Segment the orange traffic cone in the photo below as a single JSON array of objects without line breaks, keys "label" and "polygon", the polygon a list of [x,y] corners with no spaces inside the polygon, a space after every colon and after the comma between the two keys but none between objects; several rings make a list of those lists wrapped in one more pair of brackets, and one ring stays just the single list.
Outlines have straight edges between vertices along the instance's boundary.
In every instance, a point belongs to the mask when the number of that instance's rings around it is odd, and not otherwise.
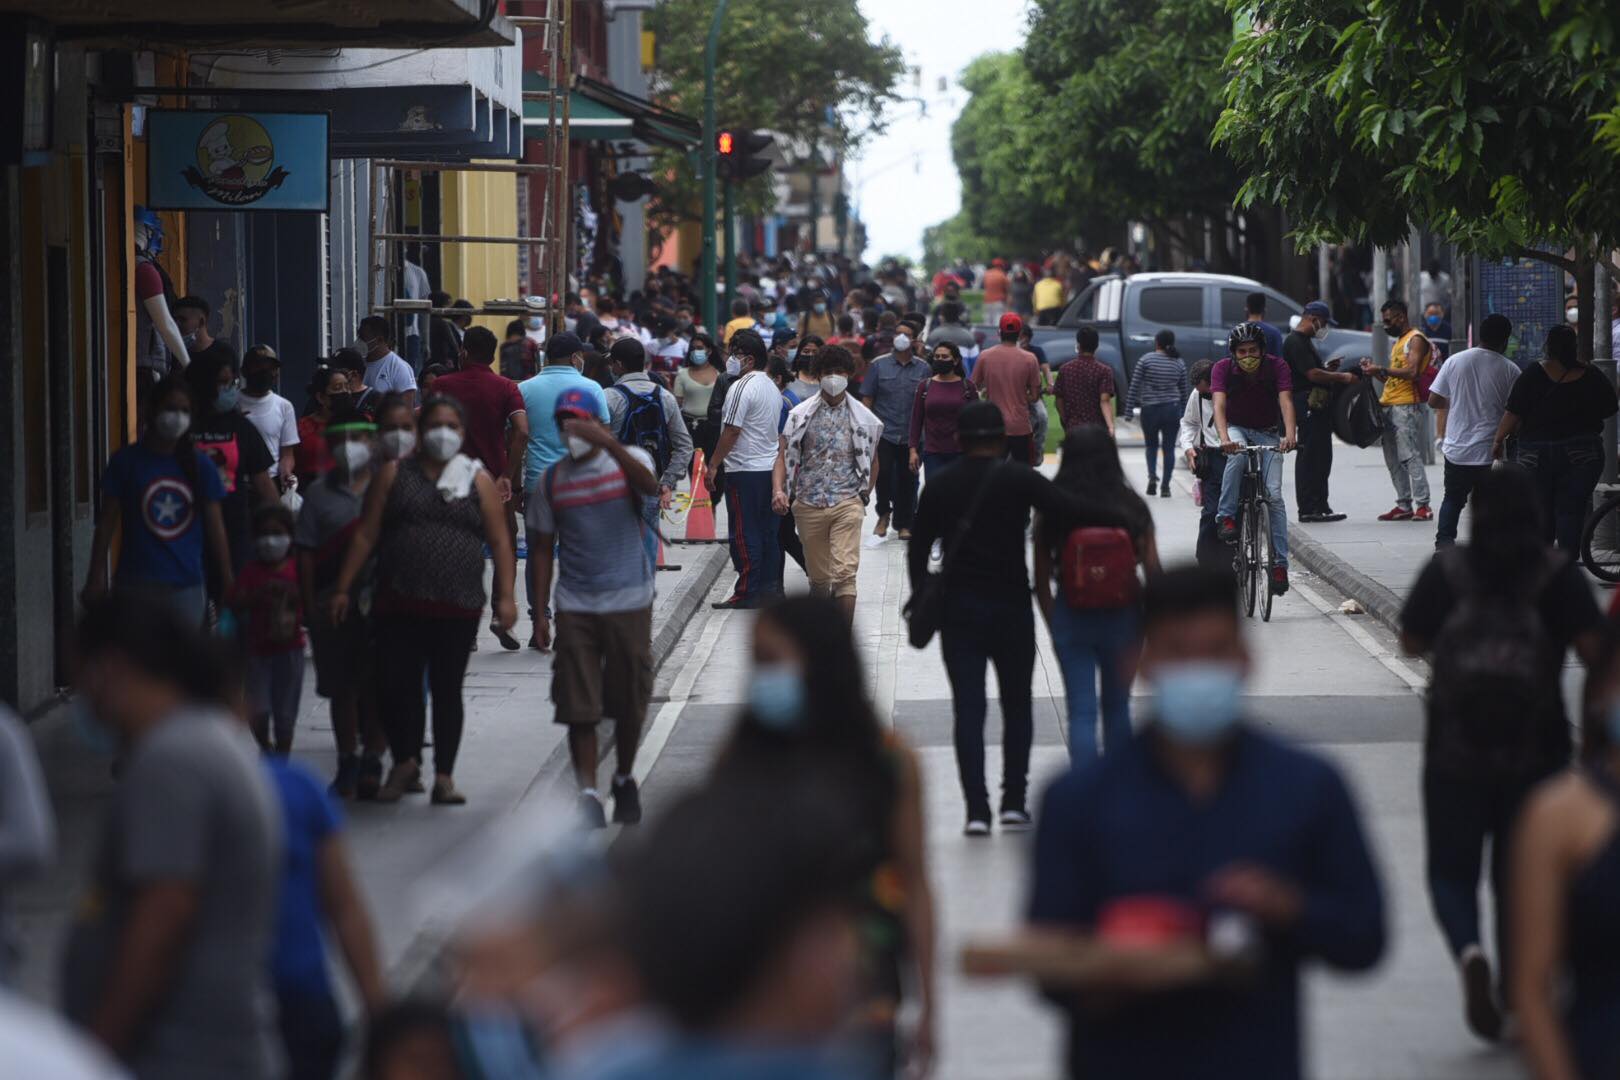
[{"label": "orange traffic cone", "polygon": [[703,450],[698,449],[693,454],[691,481],[691,502],[687,516],[685,537],[686,541],[715,541],[715,522],[712,498],[705,481],[705,462]]}]

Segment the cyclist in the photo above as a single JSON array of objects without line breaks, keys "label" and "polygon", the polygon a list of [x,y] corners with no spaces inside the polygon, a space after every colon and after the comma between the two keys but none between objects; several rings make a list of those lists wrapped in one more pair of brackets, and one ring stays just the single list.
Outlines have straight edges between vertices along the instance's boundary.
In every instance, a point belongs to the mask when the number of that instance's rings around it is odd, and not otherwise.
[{"label": "cyclist", "polygon": [[[1281,357],[1265,354],[1265,335],[1261,323],[1245,322],[1234,327],[1229,336],[1229,355],[1219,360],[1211,371],[1215,424],[1223,451],[1230,455],[1225,465],[1221,494],[1217,511],[1219,540],[1233,544],[1239,535],[1236,518],[1245,459],[1237,451],[1245,445],[1275,447],[1286,453],[1296,445],[1296,421],[1292,400],[1291,370]],[[1282,488],[1282,462],[1278,454],[1263,454],[1265,482],[1270,502],[1271,540],[1274,562],[1269,572],[1270,588],[1276,596],[1287,592],[1287,511]]]}]

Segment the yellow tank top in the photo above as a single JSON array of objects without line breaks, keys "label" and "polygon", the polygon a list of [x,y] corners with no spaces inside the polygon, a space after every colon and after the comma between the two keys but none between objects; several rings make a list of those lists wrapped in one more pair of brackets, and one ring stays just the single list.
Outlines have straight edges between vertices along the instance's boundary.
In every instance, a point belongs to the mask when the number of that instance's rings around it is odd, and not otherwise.
[{"label": "yellow tank top", "polygon": [[[1398,405],[1414,405],[1419,403],[1415,380],[1391,376],[1385,381],[1380,403],[1385,406]],[[1421,334],[1417,329],[1411,329],[1395,342],[1390,351],[1390,365],[1405,364],[1407,345],[1412,338]],[[1433,358],[1432,346],[1419,365],[1419,372],[1428,367]]]}]

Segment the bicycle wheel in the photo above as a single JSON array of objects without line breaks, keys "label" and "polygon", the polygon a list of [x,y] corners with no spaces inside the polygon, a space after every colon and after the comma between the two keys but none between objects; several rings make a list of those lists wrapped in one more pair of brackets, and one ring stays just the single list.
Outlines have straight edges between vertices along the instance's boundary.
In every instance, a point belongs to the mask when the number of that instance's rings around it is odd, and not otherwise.
[{"label": "bicycle wheel", "polygon": [[1256,499],[1251,505],[1252,529],[1255,540],[1255,554],[1256,575],[1259,579],[1260,608],[1262,620],[1268,623],[1271,616],[1274,597],[1271,588],[1271,568],[1274,555],[1271,544],[1269,502],[1263,499]]},{"label": "bicycle wheel", "polygon": [[1587,519],[1584,525],[1581,546],[1582,562],[1593,575],[1607,582],[1620,583],[1620,495],[1614,495],[1605,500]]},{"label": "bicycle wheel", "polygon": [[1238,564],[1245,614],[1251,618],[1255,613],[1259,572],[1256,557],[1252,511],[1253,495],[1246,493],[1246,497],[1241,507],[1239,521],[1239,533],[1236,560]]}]

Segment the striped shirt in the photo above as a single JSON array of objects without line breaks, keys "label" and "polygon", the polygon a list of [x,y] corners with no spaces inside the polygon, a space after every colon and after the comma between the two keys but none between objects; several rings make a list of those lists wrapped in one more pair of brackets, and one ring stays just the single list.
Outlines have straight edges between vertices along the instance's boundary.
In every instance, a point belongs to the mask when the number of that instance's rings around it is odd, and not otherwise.
[{"label": "striped shirt", "polygon": [[[527,522],[533,533],[561,537],[553,606],[560,612],[607,613],[640,610],[653,603],[653,569],[643,545],[641,520],[622,470],[610,454],[600,450],[581,462],[565,456],[544,474],[529,495]],[[625,448],[652,472],[654,467],[650,457],[638,447]]]},{"label": "striped shirt", "polygon": [[1132,373],[1127,398],[1127,408],[1135,409],[1141,407],[1167,404],[1181,406],[1187,399],[1190,389],[1187,367],[1183,360],[1156,351],[1145,355],[1139,360]]}]

